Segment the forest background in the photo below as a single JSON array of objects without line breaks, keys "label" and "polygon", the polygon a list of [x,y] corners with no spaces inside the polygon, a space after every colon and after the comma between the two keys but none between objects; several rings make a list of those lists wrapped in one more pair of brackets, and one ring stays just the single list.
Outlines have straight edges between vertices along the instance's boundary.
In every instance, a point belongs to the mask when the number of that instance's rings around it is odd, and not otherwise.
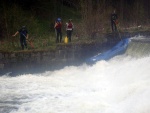
[{"label": "forest background", "polygon": [[55,37],[54,22],[58,17],[62,19],[63,27],[63,39],[66,35],[65,28],[65,23],[69,20],[67,19],[72,19],[75,26],[73,34],[73,38],[74,42],[84,40],[90,40],[94,39],[93,34],[111,33],[110,16],[114,9],[115,9],[117,13],[119,18],[119,22],[118,26],[119,32],[129,31],[128,32],[140,30],[149,30],[150,26],[150,0],[1,0],[0,3],[0,42],[0,50],[17,50],[20,48],[18,35],[18,37],[11,37],[21,26],[25,25],[29,32],[29,37],[30,41],[34,42],[35,48],[44,47],[51,45],[55,45]]}]

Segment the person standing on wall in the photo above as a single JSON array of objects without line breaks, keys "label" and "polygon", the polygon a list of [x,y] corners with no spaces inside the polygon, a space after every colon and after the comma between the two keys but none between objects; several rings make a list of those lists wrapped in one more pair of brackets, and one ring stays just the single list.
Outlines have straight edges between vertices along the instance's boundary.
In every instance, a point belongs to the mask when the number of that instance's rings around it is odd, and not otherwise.
[{"label": "person standing on wall", "polygon": [[61,43],[62,37],[62,23],[60,18],[57,18],[57,21],[56,19],[54,27],[56,31],[56,43],[60,43],[59,42]]},{"label": "person standing on wall", "polygon": [[18,34],[20,34],[20,43],[21,45],[23,51],[25,46],[27,50],[27,45],[26,41],[28,38],[28,32],[25,26],[21,26],[23,27],[17,31],[14,35],[11,35],[14,37]]},{"label": "person standing on wall", "polygon": [[67,36],[70,43],[71,41],[71,39],[74,26],[71,19],[69,19],[69,20],[66,24],[66,28]]},{"label": "person standing on wall", "polygon": [[114,11],[111,15],[111,24],[112,32],[117,31],[117,26],[116,26],[118,23],[118,15],[116,14],[116,10],[114,10]]}]

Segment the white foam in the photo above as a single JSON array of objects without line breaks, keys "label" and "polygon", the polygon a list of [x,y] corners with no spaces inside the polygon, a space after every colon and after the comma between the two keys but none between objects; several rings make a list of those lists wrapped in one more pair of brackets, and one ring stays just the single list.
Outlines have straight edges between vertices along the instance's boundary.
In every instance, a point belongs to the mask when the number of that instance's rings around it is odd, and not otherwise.
[{"label": "white foam", "polygon": [[52,71],[48,71],[44,73],[34,75],[30,74],[26,75],[22,75],[15,77],[10,77],[6,76],[0,77],[0,103],[0,108],[8,108],[12,107],[11,112],[9,113],[149,113],[150,111],[150,86],[150,62],[150,57],[147,57],[139,59],[133,59],[128,57],[120,56],[114,58],[108,62],[104,61],[97,62],[95,65],[91,66],[84,65],[77,67],[72,66],[59,70],[51,72]]}]

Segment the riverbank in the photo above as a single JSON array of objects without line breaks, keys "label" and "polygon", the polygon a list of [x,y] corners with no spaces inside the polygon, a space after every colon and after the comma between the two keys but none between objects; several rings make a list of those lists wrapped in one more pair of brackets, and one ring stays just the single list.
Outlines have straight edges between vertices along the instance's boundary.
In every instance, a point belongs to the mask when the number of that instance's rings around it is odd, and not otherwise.
[{"label": "riverbank", "polygon": [[84,64],[85,59],[90,57],[98,53],[103,52],[109,49],[122,39],[125,38],[129,38],[138,35],[150,36],[150,32],[148,31],[143,31],[139,32],[135,32],[129,33],[131,32],[125,32],[118,34],[119,33],[114,33],[102,34],[101,36],[105,41],[102,42],[96,40],[101,37],[96,37],[95,39],[91,41],[71,43],[65,44],[59,44],[57,45],[55,50],[47,50],[49,49],[43,50],[30,50],[11,52],[1,51],[0,54],[0,75],[5,75],[3,74],[8,73],[12,75],[13,76],[14,75],[28,73],[35,73],[42,72],[50,70],[60,69],[64,67],[65,66],[73,65],[73,66],[82,64],[83,62]]}]

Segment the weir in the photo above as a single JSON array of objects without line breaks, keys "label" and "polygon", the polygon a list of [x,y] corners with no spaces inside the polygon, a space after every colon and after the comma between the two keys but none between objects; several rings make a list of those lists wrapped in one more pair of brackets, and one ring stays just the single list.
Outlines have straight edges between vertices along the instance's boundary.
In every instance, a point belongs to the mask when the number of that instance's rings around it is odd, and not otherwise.
[{"label": "weir", "polygon": [[148,56],[150,53],[150,39],[148,36],[147,38],[143,36],[137,36],[139,37],[134,37],[131,39],[131,43],[130,43],[126,52],[125,51],[125,55],[129,55],[134,58],[138,58]]}]

